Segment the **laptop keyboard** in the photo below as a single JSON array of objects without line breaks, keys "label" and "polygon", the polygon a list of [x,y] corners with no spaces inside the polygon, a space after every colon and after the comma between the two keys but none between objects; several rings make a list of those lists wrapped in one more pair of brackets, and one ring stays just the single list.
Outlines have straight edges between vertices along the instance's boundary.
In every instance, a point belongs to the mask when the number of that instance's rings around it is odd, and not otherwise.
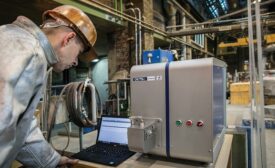
[{"label": "laptop keyboard", "polygon": [[[127,129],[131,126],[131,122],[129,118],[116,117],[108,116],[102,116],[98,132],[99,134],[97,138],[98,138],[96,144],[73,155],[71,157],[86,161],[93,162],[94,162],[111,166],[116,166],[118,165],[136,153],[129,150],[127,143]],[[113,145],[115,144],[113,143],[121,144],[126,144],[124,145]],[[109,142],[113,144],[105,143],[103,142]]]},{"label": "laptop keyboard", "polygon": [[96,153],[107,156],[118,157],[124,156],[127,153],[129,153],[129,150],[127,146],[119,146],[112,144],[106,144],[98,143],[97,145],[89,147],[90,148],[88,148],[84,150],[88,153]]}]

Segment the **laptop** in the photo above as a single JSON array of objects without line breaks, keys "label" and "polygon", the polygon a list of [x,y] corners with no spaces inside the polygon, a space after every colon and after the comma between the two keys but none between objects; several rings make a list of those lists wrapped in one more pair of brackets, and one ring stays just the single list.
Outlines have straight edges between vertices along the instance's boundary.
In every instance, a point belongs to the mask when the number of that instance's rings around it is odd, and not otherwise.
[{"label": "laptop", "polygon": [[131,126],[131,122],[129,118],[116,117],[110,116],[102,116],[98,131],[97,139],[96,144],[83,150],[75,154],[71,157],[86,161],[100,163],[105,165],[114,166],[118,165],[133,155],[136,152],[129,151],[128,144],[127,128]]}]

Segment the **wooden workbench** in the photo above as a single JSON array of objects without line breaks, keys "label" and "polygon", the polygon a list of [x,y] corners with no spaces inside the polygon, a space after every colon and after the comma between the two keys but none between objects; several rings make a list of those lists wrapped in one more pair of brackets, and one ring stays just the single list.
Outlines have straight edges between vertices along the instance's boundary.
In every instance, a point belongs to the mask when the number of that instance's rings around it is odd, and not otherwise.
[{"label": "wooden workbench", "polygon": [[[189,161],[173,159],[174,160],[167,160],[166,158],[162,157],[146,155],[140,154],[142,153],[137,153],[119,165],[118,168],[193,168],[197,167],[218,168],[230,168],[231,166],[231,148],[232,144],[233,136],[232,134],[225,134],[224,142],[219,155],[215,164],[208,164]],[[79,163],[78,164],[73,167],[75,168],[112,168],[114,167],[83,161],[79,161]]]}]

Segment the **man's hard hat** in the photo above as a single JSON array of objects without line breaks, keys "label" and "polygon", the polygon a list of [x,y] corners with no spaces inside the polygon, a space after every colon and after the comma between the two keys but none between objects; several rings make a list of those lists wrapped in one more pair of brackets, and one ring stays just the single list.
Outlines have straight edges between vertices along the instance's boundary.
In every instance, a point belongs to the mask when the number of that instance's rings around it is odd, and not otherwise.
[{"label": "man's hard hat", "polygon": [[85,53],[79,56],[80,61],[89,62],[91,61],[97,57],[97,55],[93,47],[96,41],[97,37],[97,33],[94,25],[90,19],[84,12],[77,8],[73,6],[67,5],[62,5],[51,10],[45,11],[43,14],[43,21],[44,21],[50,18],[56,19],[60,19],[67,23],[69,27],[73,29],[75,31],[82,41],[85,47]]}]

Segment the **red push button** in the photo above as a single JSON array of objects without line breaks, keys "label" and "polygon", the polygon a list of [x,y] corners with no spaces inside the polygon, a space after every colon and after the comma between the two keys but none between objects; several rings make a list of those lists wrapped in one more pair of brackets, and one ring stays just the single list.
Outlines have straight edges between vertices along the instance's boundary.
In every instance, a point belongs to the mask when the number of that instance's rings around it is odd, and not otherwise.
[{"label": "red push button", "polygon": [[197,126],[200,127],[202,127],[204,125],[203,120],[202,122],[201,120],[197,122]]},{"label": "red push button", "polygon": [[192,126],[193,124],[192,120],[187,120],[186,123],[187,126]]}]

